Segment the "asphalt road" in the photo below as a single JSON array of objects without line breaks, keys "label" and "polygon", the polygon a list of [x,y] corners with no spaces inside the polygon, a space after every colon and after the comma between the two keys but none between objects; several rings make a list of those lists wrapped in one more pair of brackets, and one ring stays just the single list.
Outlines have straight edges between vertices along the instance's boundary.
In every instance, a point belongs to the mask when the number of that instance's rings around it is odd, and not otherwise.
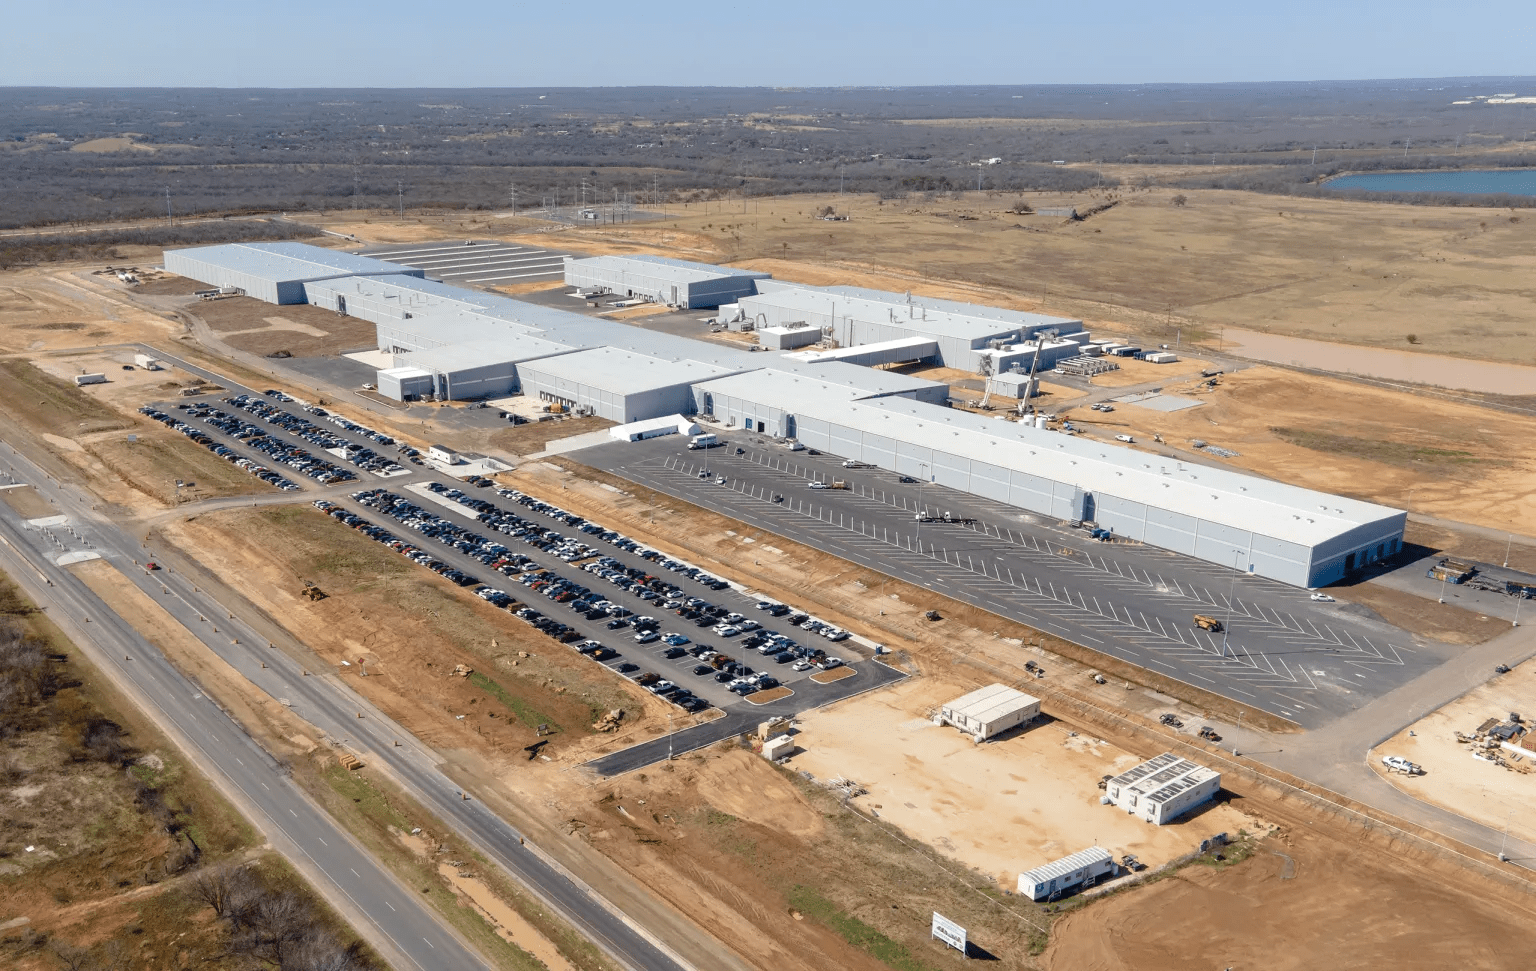
[{"label": "asphalt road", "polygon": [[53,562],[63,552],[98,552],[60,526],[49,529],[30,527],[6,506],[0,504],[0,560],[10,575],[157,723],[203,769],[272,842],[308,875],[327,898],[338,902],[355,927],[396,968],[481,970],[489,965],[437,922],[437,916],[345,833],[291,781],[281,766],[129,624],[117,616],[76,576]]},{"label": "asphalt road", "polygon": [[[726,446],[693,452],[677,436],[598,446],[577,453],[578,460],[762,528],[1190,684],[1268,711],[1310,728],[1325,724],[1445,661],[1453,649],[1433,642],[1421,642],[1351,604],[1313,603],[1302,590],[1151,547],[1092,541],[1085,533],[1011,507],[925,483],[900,483],[897,476],[879,469],[844,470],[838,457],[790,452],[750,433],[718,431]],[[976,518],[975,526],[914,522],[917,511]],[[1226,621],[1226,635],[1199,630],[1191,621],[1196,612]],[[811,479],[847,481],[848,490],[809,489]],[[707,463],[708,471],[728,477],[725,487],[697,476]]]},{"label": "asphalt road", "polygon": [[[284,652],[268,649],[261,633],[187,577],[169,569],[150,574],[134,565],[156,557],[155,553],[92,511],[92,498],[77,489],[60,487],[20,454],[4,456],[11,472],[55,502],[68,525],[21,528],[28,545],[53,557],[69,552],[92,551],[115,563],[130,580],[155,599],[215,653],[255,685],[320,730],[326,742],[356,753],[362,760],[393,776],[411,795],[481,849],[582,934],[625,967],[647,971],[674,971],[691,966],[535,847],[510,825],[464,793],[440,768],[435,756],[335,676],[309,672]],[[93,612],[91,628],[111,617],[113,626],[127,633],[132,631],[86,590],[83,595]],[[386,923],[394,917],[381,899],[362,897],[362,907],[374,923]],[[123,655],[160,654],[140,637]],[[442,961],[423,960],[419,967],[459,967]],[[219,375],[219,382],[237,393],[244,388]],[[65,571],[61,571],[76,588],[84,587]],[[175,671],[161,659],[168,676]]]}]

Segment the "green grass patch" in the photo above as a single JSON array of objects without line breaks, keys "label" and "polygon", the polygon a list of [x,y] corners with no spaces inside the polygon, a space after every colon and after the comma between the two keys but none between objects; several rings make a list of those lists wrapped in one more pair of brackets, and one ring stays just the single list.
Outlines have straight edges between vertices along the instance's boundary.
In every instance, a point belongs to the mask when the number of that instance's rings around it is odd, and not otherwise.
[{"label": "green grass patch", "polygon": [[0,404],[24,423],[40,431],[61,431],[65,434],[78,434],[132,427],[131,421],[79,389],[71,382],[54,377],[22,359],[0,360]]},{"label": "green grass patch", "polygon": [[327,783],[338,793],[351,801],[355,809],[381,828],[393,827],[399,830],[408,832],[412,826],[408,819],[401,813],[374,787],[355,772],[338,764],[324,769],[323,775]]},{"label": "green grass patch", "polygon": [[1291,444],[1314,451],[1348,455],[1401,467],[1437,467],[1455,469],[1487,464],[1487,460],[1470,451],[1434,447],[1407,442],[1373,440],[1309,429],[1286,427],[1271,427],[1270,431]]},{"label": "green grass patch", "polygon": [[541,725],[546,725],[550,731],[564,732],[563,728],[551,717],[511,694],[496,681],[475,670],[468,677],[469,682],[493,697],[528,727],[536,730]]},{"label": "green grass patch", "polygon": [[897,971],[931,971],[934,967],[911,953],[909,949],[859,919],[847,914],[813,888],[797,884],[789,893],[789,904],[806,917],[814,920],[838,934],[850,945],[864,952]]}]

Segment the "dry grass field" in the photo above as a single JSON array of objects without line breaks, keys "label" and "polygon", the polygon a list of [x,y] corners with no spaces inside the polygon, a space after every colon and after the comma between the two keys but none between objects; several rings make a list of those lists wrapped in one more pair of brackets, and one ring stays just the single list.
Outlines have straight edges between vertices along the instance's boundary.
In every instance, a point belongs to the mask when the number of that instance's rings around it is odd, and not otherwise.
[{"label": "dry grass field", "polygon": [[[1103,330],[1171,338],[1182,326],[1186,340],[1216,338],[1227,325],[1325,340],[1530,364],[1536,363],[1529,309],[1536,287],[1536,217],[1511,211],[1289,198],[1234,191],[1149,188],[1034,198],[1030,194],[968,193],[958,199],[881,201],[871,196],[797,196],[747,202],[694,204],[664,222],[574,229],[536,239],[591,253],[650,250],[765,269],[808,283],[857,283],[969,299],[1083,318]],[[1114,206],[1082,221],[1007,212],[1017,201],[1091,209],[1114,201]],[[851,217],[847,222],[825,222],[814,216],[825,205]]]}]

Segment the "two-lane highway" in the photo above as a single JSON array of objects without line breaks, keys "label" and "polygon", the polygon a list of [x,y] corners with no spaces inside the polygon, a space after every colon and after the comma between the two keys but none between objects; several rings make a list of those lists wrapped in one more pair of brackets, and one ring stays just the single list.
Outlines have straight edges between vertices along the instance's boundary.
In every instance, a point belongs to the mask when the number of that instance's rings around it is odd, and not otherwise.
[{"label": "two-lane highway", "polygon": [[127,692],[283,853],[289,857],[347,917],[363,937],[397,969],[479,971],[488,965],[441,925],[429,909],[344,832],[290,780],[282,766],[252,740],[236,722],[176,669],[156,647],[120,618],[69,570],[57,566],[42,548],[41,530],[29,528],[7,507],[0,507],[0,559],[7,571],[96,664]]},{"label": "two-lane highway", "polygon": [[[310,672],[288,654],[269,648],[266,636],[242,618],[243,612],[215,600],[207,589],[172,568],[150,574],[136,565],[151,557],[133,537],[92,511],[89,497],[50,479],[22,454],[4,455],[5,470],[34,486],[67,518],[70,531],[12,523],[15,538],[35,559],[47,561],[55,585],[78,591],[80,616],[111,613],[76,577],[45,559],[66,552],[55,540],[76,551],[92,551],[114,563],[129,580],[154,599],[206,646],[266,694],[288,706],[331,739],[393,777],[418,801],[482,850],[571,925],[624,967],[645,971],[679,971],[692,965],[525,839],[523,835],[477,800],[466,798],[462,788],[443,772],[435,755],[336,677]],[[735,959],[712,941],[695,939],[689,943],[714,957],[719,967],[735,966]],[[173,674],[174,669],[140,637],[124,654],[151,653]],[[388,911],[381,901],[367,909],[373,919]],[[435,967],[458,967],[440,962]]]}]

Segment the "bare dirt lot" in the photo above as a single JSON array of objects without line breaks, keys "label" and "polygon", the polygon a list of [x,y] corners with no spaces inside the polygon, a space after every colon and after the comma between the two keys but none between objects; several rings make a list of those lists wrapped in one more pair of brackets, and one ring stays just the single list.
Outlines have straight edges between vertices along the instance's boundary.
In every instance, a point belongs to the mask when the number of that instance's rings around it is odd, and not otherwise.
[{"label": "bare dirt lot", "polygon": [[1040,966],[1051,971],[1186,971],[1193,968],[1274,969],[1278,971],[1410,969],[1513,969],[1523,967],[1535,939],[1528,897],[1495,895],[1454,870],[1431,870],[1404,864],[1387,852],[1351,844],[1346,836],[1295,818],[1280,832],[1259,842],[1248,860],[1228,867],[1196,863],[1144,888],[1110,897],[1068,915],[1057,924]]},{"label": "bare dirt lot", "polygon": [[184,312],[201,318],[223,340],[233,347],[263,356],[282,351],[297,357],[329,356],[375,345],[375,325],[367,321],[308,305],[275,306],[251,297],[232,297],[213,301],[195,301],[184,306]]},{"label": "bare dirt lot", "polygon": [[1536,535],[1536,496],[1528,487],[1536,462],[1536,419],[1464,403],[1434,399],[1265,366],[1226,375],[1214,391],[1201,391],[1199,380],[1165,386],[1166,393],[1198,397],[1205,405],[1174,412],[1159,412],[1126,403],[1105,419],[1081,409],[1072,416],[1088,418],[1104,427],[1104,437],[1123,430],[1148,441],[1159,432],[1170,445],[1187,451],[1196,439],[1241,453],[1221,463],[1283,481],[1459,521]]},{"label": "bare dirt lot", "polygon": [[550,441],[598,431],[613,426],[614,422],[594,416],[539,422],[533,422],[492,432],[488,439],[489,447],[520,455],[532,454],[542,451]]},{"label": "bare dirt lot", "polygon": [[1154,827],[1113,807],[1100,806],[1098,781],[1142,762],[1141,757],[1049,717],[978,746],[956,728],[935,726],[927,714],[977,686],[935,676],[916,680],[807,714],[798,719],[797,751],[788,765],[822,779],[845,776],[868,791],[853,802],[856,807],[902,829],[909,837],[932,844],[957,861],[995,879],[999,889],[1014,889],[1019,873],[1098,844],[1119,858],[1128,852],[1154,868],[1188,852],[1203,839],[1217,832],[1261,831],[1265,824],[1230,806],[1211,804],[1169,825]]},{"label": "bare dirt lot", "polygon": [[[1415,797],[1472,819],[1523,840],[1536,841],[1536,821],[1528,809],[1536,792],[1536,750],[1484,752],[1480,744],[1457,742],[1456,732],[1470,737],[1488,719],[1506,720],[1512,711],[1528,716],[1536,711],[1536,661],[1527,661],[1509,673],[1496,677],[1400,731],[1371,752],[1370,765],[1390,783]],[[1401,756],[1423,767],[1426,774],[1412,777],[1386,771],[1379,758],[1389,755]],[[1474,757],[1474,753],[1499,755],[1505,765]]]}]

